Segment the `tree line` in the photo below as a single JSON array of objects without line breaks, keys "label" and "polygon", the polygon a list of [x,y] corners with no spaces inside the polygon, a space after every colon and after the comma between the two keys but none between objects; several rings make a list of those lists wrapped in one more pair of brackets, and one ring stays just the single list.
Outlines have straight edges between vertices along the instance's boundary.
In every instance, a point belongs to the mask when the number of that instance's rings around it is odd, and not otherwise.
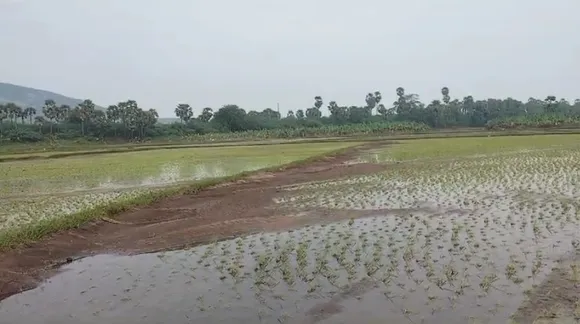
[{"label": "tree line", "polygon": [[[42,115],[34,107],[21,107],[14,103],[0,104],[0,139],[25,142],[39,141],[49,138],[73,139],[77,138],[139,140],[158,137],[184,136],[197,134],[224,133],[281,129],[308,129],[326,127],[347,125],[387,123],[391,125],[398,123],[406,125],[387,128],[392,129],[412,130],[418,127],[408,127],[407,123],[433,128],[466,127],[480,127],[497,128],[575,126],[580,125],[580,99],[571,102],[551,95],[544,99],[530,98],[524,102],[512,98],[475,100],[471,95],[462,99],[452,98],[449,88],[442,87],[440,100],[434,100],[427,104],[421,102],[418,95],[399,87],[395,91],[398,98],[387,108],[380,91],[369,92],[365,97],[363,106],[345,106],[330,100],[326,105],[328,116],[323,116],[325,101],[321,96],[315,96],[312,107],[288,111],[284,116],[270,108],[259,111],[247,111],[233,104],[225,105],[215,111],[210,107],[203,108],[199,116],[194,116],[193,108],[187,103],[179,103],[173,111],[180,122],[170,124],[158,123],[159,115],[155,109],[142,109],[135,100],[128,100],[99,110],[91,100],[84,100],[75,107],[56,104],[54,100],[47,100],[41,109]],[[294,132],[291,134],[301,134],[306,132]],[[345,127],[341,127],[339,131],[344,132]]]}]

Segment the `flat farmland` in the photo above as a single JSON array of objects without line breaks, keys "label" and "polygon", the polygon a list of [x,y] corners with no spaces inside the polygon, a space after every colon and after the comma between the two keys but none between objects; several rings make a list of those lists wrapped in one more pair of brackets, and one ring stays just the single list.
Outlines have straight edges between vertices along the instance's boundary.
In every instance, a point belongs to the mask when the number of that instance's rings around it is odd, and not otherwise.
[{"label": "flat farmland", "polygon": [[11,231],[18,228],[65,218],[71,215],[102,207],[108,204],[132,200],[152,193],[209,179],[229,176],[244,172],[286,164],[357,144],[358,143],[313,143],[259,146],[241,146],[175,149],[77,156],[57,159],[29,160],[0,163],[0,239],[3,231]]},{"label": "flat farmland", "polygon": [[[118,225],[107,222],[56,235],[35,244],[0,255],[5,290],[12,290],[0,304],[0,319],[33,323],[131,323],[155,323],[165,321],[176,323],[354,323],[575,323],[580,316],[580,135],[545,135],[541,136],[420,139],[360,146],[333,157],[282,171],[260,173],[241,182],[211,188],[194,195],[175,197],[117,215]],[[292,144],[302,155],[293,155],[286,144],[283,153],[271,147],[263,147],[263,164],[257,163],[259,154],[241,157],[242,152],[230,155],[257,168],[302,158],[354,144],[323,144],[316,148],[311,144]],[[157,175],[172,169],[159,162],[155,168],[137,157],[115,175],[107,174],[124,190],[132,190],[147,183],[164,183]],[[185,175],[241,171],[224,162],[229,151],[202,170],[191,165]],[[32,195],[32,181],[18,183],[24,190],[9,197]],[[70,258],[60,271],[46,270],[46,262],[60,265],[65,258]],[[104,179],[90,181],[90,176],[84,181],[99,189]],[[74,180],[74,164],[65,167]],[[8,181],[18,184],[17,172]],[[30,170],[28,180],[39,174]],[[60,194],[66,196],[69,189],[60,189]],[[17,294],[18,287],[30,290]],[[27,313],[20,311],[27,304]]]}]

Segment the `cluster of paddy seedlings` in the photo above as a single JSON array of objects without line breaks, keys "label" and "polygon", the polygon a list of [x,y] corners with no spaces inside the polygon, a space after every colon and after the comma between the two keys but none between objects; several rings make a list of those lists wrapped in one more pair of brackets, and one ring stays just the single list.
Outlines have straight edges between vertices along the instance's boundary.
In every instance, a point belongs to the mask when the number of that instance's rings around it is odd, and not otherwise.
[{"label": "cluster of paddy seedlings", "polygon": [[40,220],[61,217],[92,208],[105,205],[115,201],[134,198],[146,191],[145,190],[118,190],[106,192],[39,197],[35,199],[31,198],[23,198],[0,201],[0,230],[32,223]]},{"label": "cluster of paddy seedlings", "polygon": [[[522,298],[529,295],[552,269],[557,259],[572,250],[579,251],[580,245],[575,237],[580,229],[580,171],[576,161],[580,161],[580,149],[552,147],[548,150],[531,150],[492,155],[471,156],[467,159],[447,159],[439,161],[418,161],[398,165],[379,174],[297,185],[283,188],[285,193],[274,202],[281,206],[296,209],[320,208],[374,211],[387,217],[415,214],[415,218],[407,219],[394,227],[398,235],[404,234],[408,244],[405,248],[397,247],[390,235],[385,239],[391,261],[397,252],[403,259],[403,271],[408,277],[421,271],[424,276],[423,283],[429,282],[429,286],[458,295],[465,294],[467,290],[480,289],[476,295],[479,300],[488,295]],[[416,258],[413,247],[421,241],[422,258],[417,261],[422,270],[418,271],[406,261]],[[429,301],[441,299],[440,293],[427,292]],[[572,277],[580,278],[578,267],[574,266],[571,270]],[[418,230],[415,237],[404,233]]]},{"label": "cluster of paddy seedlings", "polygon": [[[178,298],[193,302],[191,316],[212,316],[213,312],[225,312],[238,309],[255,309],[256,322],[306,322],[302,317],[311,309],[329,300],[357,300],[376,304],[380,312],[396,322],[409,321],[417,324],[426,318],[444,317],[451,312],[453,316],[474,317],[492,322],[502,322],[514,312],[517,305],[539,285],[555,266],[561,252],[580,248],[577,237],[578,226],[572,216],[567,227],[553,226],[550,233],[544,224],[559,217],[565,222],[566,215],[549,214],[550,208],[567,205],[567,201],[537,201],[500,199],[493,209],[485,200],[482,208],[449,211],[443,214],[412,209],[404,215],[390,215],[353,219],[337,223],[311,226],[287,232],[258,234],[232,240],[218,241],[184,251],[160,253],[157,263],[119,275],[131,283],[104,293],[131,299],[141,285],[157,293],[171,283],[180,287],[177,291],[186,295]],[[579,268],[570,266],[570,277],[580,281]],[[147,274],[137,272],[158,273],[155,279],[148,279]],[[577,207],[569,206],[569,214],[574,215]],[[540,220],[539,212],[546,213]],[[164,279],[163,285],[155,284]],[[538,230],[534,232],[534,222]]]},{"label": "cluster of paddy seedlings", "polygon": [[355,145],[356,143],[319,143],[260,146],[236,146],[224,148],[213,148],[158,150],[109,154],[102,155],[28,161],[19,161],[0,163],[0,173],[4,176],[0,180],[0,230],[33,223],[46,218],[65,217],[73,213],[127,198],[164,187],[210,178],[227,176],[287,163]]},{"label": "cluster of paddy seedlings", "polygon": [[[580,194],[579,175],[575,162],[580,158],[580,151],[566,150],[555,150],[547,152],[536,152],[520,155],[473,159],[465,159],[441,162],[422,162],[402,164],[378,174],[283,188],[291,194],[278,198],[277,202],[297,208],[322,207],[341,209],[366,210],[423,208],[440,209],[476,209],[495,204],[499,201],[514,200],[546,200],[546,204],[557,204],[551,210],[541,211],[545,214],[563,211],[566,218],[573,219],[579,216],[567,213],[573,206]],[[550,208],[546,205],[541,208]]]},{"label": "cluster of paddy seedlings", "polygon": [[[576,227],[565,230],[554,228],[561,236],[548,235],[544,227],[538,235],[532,234],[530,217],[512,217],[513,226],[501,213],[491,214],[472,211],[467,213],[457,212],[440,216],[416,211],[406,216],[380,216],[357,219],[326,225],[311,226],[289,232],[254,235],[234,240],[218,242],[193,249],[189,258],[196,261],[190,270],[195,278],[211,284],[208,291],[202,292],[203,302],[198,301],[198,310],[203,311],[220,308],[222,304],[233,305],[239,300],[256,303],[262,317],[274,316],[281,306],[285,311],[296,309],[294,317],[303,314],[319,300],[326,300],[365,282],[373,283],[359,294],[348,297],[363,300],[380,296],[385,299],[385,308],[400,314],[403,318],[417,322],[422,318],[436,315],[460,306],[481,317],[498,319],[508,316],[516,309],[508,308],[510,299],[522,299],[540,283],[557,263],[557,256],[550,254],[556,249],[568,250],[573,246]],[[528,224],[525,231],[517,230],[524,220]],[[223,292],[216,302],[216,284]]]},{"label": "cluster of paddy seedlings", "polygon": [[269,165],[264,163],[227,163],[219,162],[208,164],[202,164],[180,165],[176,163],[168,163],[161,165],[154,175],[150,170],[140,176],[133,174],[131,178],[121,174],[119,179],[103,170],[103,174],[87,174],[84,178],[74,177],[67,178],[66,170],[54,178],[38,179],[14,178],[2,181],[0,192],[0,224],[0,230],[32,223],[44,219],[62,217],[85,210],[109,204],[113,202],[133,198],[144,193],[174,185],[208,178],[221,177],[238,173],[244,171],[250,171],[263,168]]}]

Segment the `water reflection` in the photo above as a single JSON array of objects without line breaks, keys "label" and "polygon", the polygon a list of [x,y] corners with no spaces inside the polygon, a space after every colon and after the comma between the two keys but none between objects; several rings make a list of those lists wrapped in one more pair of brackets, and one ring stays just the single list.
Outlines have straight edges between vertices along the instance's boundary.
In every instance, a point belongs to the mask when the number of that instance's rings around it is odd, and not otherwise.
[{"label": "water reflection", "polygon": [[[491,223],[486,230],[489,234],[476,230],[482,224],[462,213],[435,216],[416,212],[412,217],[379,216],[326,225],[312,226],[295,231],[262,234],[200,246],[189,250],[132,256],[101,255],[84,259],[64,267],[62,272],[38,288],[12,297],[0,303],[0,323],[240,323],[365,323],[378,319],[388,323],[420,322],[424,320],[429,323],[467,323],[472,316],[481,322],[505,323],[525,298],[525,292],[542,282],[560,256],[569,251],[575,234],[575,229],[562,229],[557,236],[536,237],[528,231],[514,233],[500,224]],[[511,275],[506,271],[513,264],[517,267]]]}]

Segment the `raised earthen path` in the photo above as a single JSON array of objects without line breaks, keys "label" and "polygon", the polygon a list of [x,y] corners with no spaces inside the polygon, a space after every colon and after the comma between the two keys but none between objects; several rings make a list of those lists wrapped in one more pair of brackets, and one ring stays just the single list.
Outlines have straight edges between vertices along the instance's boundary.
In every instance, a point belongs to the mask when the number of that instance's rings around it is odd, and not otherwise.
[{"label": "raised earthen path", "polygon": [[[290,168],[274,173],[259,172],[243,180],[212,187],[193,195],[173,197],[151,205],[131,210],[120,215],[113,220],[105,219],[92,222],[80,228],[55,234],[32,244],[9,251],[0,252],[0,301],[18,292],[35,287],[39,282],[55,271],[59,265],[80,257],[102,253],[142,253],[181,248],[214,240],[257,231],[281,229],[299,225],[325,215],[323,211],[316,212],[318,216],[288,217],[289,211],[272,208],[272,199],[281,194],[278,187],[300,183],[331,179],[352,175],[372,173],[382,170],[384,166],[364,163],[354,164],[345,162],[350,161],[362,150],[370,148],[366,146],[353,148],[342,154],[303,166]],[[333,212],[333,217],[349,217],[339,213]],[[383,145],[386,143],[373,143],[372,146]]]}]

